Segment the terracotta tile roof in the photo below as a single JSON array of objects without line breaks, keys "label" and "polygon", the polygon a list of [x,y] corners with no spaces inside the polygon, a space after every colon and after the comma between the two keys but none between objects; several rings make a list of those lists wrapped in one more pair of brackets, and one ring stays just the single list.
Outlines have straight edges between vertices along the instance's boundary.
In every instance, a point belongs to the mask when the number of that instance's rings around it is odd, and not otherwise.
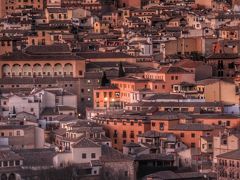
[{"label": "terracotta tile roof", "polygon": [[57,53],[64,54],[70,54],[71,52],[69,46],[66,44],[54,44],[52,45],[40,45],[30,46],[25,49],[25,51],[27,54],[34,55],[40,55],[44,54],[43,55],[47,53],[48,54],[59,54]]},{"label": "terracotta tile roof", "polygon": [[147,107],[145,106],[150,107],[154,106],[165,107],[163,106],[168,107],[168,106],[170,107],[174,107],[172,106],[177,107],[219,107],[223,105],[219,102],[179,102],[181,103],[177,102],[139,102],[135,103],[127,104],[127,106],[140,106]]},{"label": "terracotta tile roof", "polygon": [[69,111],[76,110],[76,108],[69,106],[57,106],[59,112],[60,111]]},{"label": "terracotta tile roof", "polygon": [[184,68],[196,68],[202,65],[205,65],[205,63],[201,61],[197,61],[189,60],[185,59],[187,60],[182,60],[176,63],[175,66],[178,66]]},{"label": "terracotta tile roof", "polygon": [[48,12],[51,13],[67,13],[67,8],[47,8]]},{"label": "terracotta tile roof", "polygon": [[1,150],[0,153],[0,161],[4,161],[17,160],[23,160],[23,157],[16,153],[12,151],[8,150]]},{"label": "terracotta tile roof", "polygon": [[88,59],[98,59],[105,58],[109,59],[124,58],[133,58],[133,57],[127,54],[118,52],[113,52],[115,53],[109,52],[103,52],[105,53],[99,52],[93,52],[95,53],[91,52],[93,53],[89,52],[89,53],[87,52],[85,53],[78,53],[77,55],[83,58]]},{"label": "terracotta tile roof", "polygon": [[173,94],[168,94],[163,93],[159,94],[156,94],[152,96],[146,97],[142,100],[151,100],[166,99],[186,99],[183,95]]},{"label": "terracotta tile roof", "polygon": [[228,54],[224,53],[226,54],[213,54],[207,57],[208,60],[212,60],[217,59],[215,60],[223,59],[227,59],[231,60],[236,59],[238,58],[238,54]]},{"label": "terracotta tile roof", "polygon": [[143,133],[138,135],[138,137],[152,138],[161,137],[166,137],[170,134],[172,133],[163,133],[156,131],[152,130],[148,130],[150,131],[147,131]]},{"label": "terracotta tile roof", "polygon": [[174,161],[174,157],[173,155],[157,154],[141,154],[139,155],[134,159],[138,161],[149,160],[157,160],[170,161]]},{"label": "terracotta tile roof", "polygon": [[17,153],[24,158],[23,165],[23,166],[30,167],[36,167],[45,166],[43,167],[49,166],[53,166],[53,158],[56,154],[54,150],[55,149],[22,149],[20,150],[15,150],[16,154]]},{"label": "terracotta tile roof", "polygon": [[89,139],[85,138],[81,138],[79,141],[72,145],[72,148],[95,148],[99,147],[100,149],[100,146],[96,143]]},{"label": "terracotta tile roof", "polygon": [[206,174],[207,173],[193,172],[176,173],[172,171],[161,171],[145,176],[148,178],[154,179],[167,180],[174,180],[191,179],[204,179],[204,177]]},{"label": "terracotta tile roof", "polygon": [[232,151],[222,154],[218,155],[217,158],[223,158],[227,159],[240,160],[240,150],[238,149],[233,151]]},{"label": "terracotta tile roof", "polygon": [[180,67],[175,66],[171,66],[169,67],[164,67],[160,68],[159,72],[162,73],[171,74],[180,73],[178,74],[187,73],[192,73]]},{"label": "terracotta tile roof", "polygon": [[102,155],[100,159],[101,161],[106,162],[120,162],[129,161],[133,161],[133,158],[129,157],[130,156],[125,155],[119,151],[112,148],[106,145],[102,145],[101,147],[102,151]]},{"label": "terracotta tile roof", "polygon": [[171,130],[186,131],[209,131],[214,129],[214,127],[209,125],[202,124],[196,123],[193,123],[189,124],[179,124],[174,126],[174,127],[168,129]]}]

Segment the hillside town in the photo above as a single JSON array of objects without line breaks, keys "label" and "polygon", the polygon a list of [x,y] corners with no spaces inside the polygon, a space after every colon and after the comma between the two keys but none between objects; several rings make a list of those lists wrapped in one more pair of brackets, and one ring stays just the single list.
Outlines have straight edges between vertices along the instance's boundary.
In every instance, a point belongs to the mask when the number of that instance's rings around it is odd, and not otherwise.
[{"label": "hillside town", "polygon": [[0,180],[206,180],[240,180],[240,0],[0,0]]}]

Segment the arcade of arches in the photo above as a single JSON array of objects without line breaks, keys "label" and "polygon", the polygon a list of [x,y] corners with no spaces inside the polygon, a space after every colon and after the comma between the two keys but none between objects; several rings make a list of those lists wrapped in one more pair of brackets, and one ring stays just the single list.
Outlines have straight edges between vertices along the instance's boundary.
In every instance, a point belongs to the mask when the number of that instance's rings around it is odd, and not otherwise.
[{"label": "arcade of arches", "polygon": [[[7,62],[3,62],[1,66],[1,77],[44,77],[48,76],[55,77],[76,77],[83,76],[83,72],[85,71],[85,66],[81,63],[80,65],[79,63],[76,65],[75,63],[65,62],[54,62],[56,63],[48,62],[29,62],[31,63],[26,62],[22,63],[14,62],[11,63]],[[78,68],[76,68],[77,65]]]},{"label": "arcade of arches", "polygon": [[0,180],[17,180],[17,178],[15,174],[13,173],[8,174],[6,173],[2,173],[0,176]]}]

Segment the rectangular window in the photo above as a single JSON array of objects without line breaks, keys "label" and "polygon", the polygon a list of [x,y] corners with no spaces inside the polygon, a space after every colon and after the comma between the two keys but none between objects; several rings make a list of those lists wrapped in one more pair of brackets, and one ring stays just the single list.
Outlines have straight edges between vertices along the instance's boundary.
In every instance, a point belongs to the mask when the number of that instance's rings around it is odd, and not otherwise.
[{"label": "rectangular window", "polygon": [[104,92],[104,98],[108,97],[107,96],[107,92]]},{"label": "rectangular window", "polygon": [[3,161],[3,166],[6,167],[8,166],[8,161]]},{"label": "rectangular window", "polygon": [[9,161],[9,166],[14,166],[14,161]]},{"label": "rectangular window", "polygon": [[195,143],[191,143],[191,148],[195,148]]},{"label": "rectangular window", "polygon": [[99,98],[99,92],[96,92],[96,98]]},{"label": "rectangular window", "polygon": [[131,131],[130,134],[130,138],[134,138],[134,131]]},{"label": "rectangular window", "polygon": [[15,163],[16,166],[19,166],[20,165],[20,161],[18,160],[16,160]]},{"label": "rectangular window", "polygon": [[86,159],[86,153],[82,153],[82,159]]},{"label": "rectangular window", "polygon": [[182,133],[181,132],[180,137],[184,137],[184,133]]},{"label": "rectangular window", "polygon": [[164,123],[160,123],[160,130],[164,130]]},{"label": "rectangular window", "polygon": [[228,126],[230,126],[230,121],[227,121],[226,124]]},{"label": "rectangular window", "polygon": [[127,134],[125,130],[124,129],[122,137],[125,138],[127,137]]},{"label": "rectangular window", "polygon": [[94,159],[96,158],[96,154],[95,153],[91,153],[91,158]]},{"label": "rectangular window", "polygon": [[104,107],[107,108],[107,102],[104,102]]},{"label": "rectangular window", "polygon": [[193,138],[195,138],[195,133],[192,133],[191,136]]},{"label": "rectangular window", "polygon": [[113,137],[117,137],[118,133],[117,134],[117,130],[114,130],[114,132]]},{"label": "rectangular window", "polygon": [[17,131],[17,136],[20,136],[20,131]]}]

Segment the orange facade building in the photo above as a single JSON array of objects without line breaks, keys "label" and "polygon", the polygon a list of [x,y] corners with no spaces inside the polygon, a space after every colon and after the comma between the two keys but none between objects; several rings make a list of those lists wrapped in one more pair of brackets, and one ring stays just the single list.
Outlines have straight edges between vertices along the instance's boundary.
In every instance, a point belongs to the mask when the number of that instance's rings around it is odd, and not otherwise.
[{"label": "orange facade building", "polygon": [[97,123],[102,124],[106,132],[106,136],[111,138],[113,148],[117,149],[121,151],[122,151],[123,147],[124,144],[132,142],[137,143],[138,141],[137,135],[145,132],[149,130],[150,130],[150,121],[145,116],[133,115],[106,115],[102,115],[95,118],[94,119]]},{"label": "orange facade building", "polygon": [[94,103],[94,109],[116,109],[120,108],[120,91],[117,87],[111,86],[108,86],[104,87],[99,87],[95,89],[94,89],[93,93]]},{"label": "orange facade building", "polygon": [[228,128],[235,128],[239,127],[240,123],[240,118],[237,116],[233,115],[219,114],[211,115],[207,114],[209,115],[197,115],[196,114],[194,122],[199,123],[207,125],[217,125],[222,126]]},{"label": "orange facade building", "polygon": [[[1,56],[0,69],[0,78],[7,77],[84,77],[85,69],[85,60],[82,58],[74,55],[66,51],[64,47],[60,46],[51,47],[45,46],[33,46],[26,49],[25,53],[14,53],[9,55],[7,54]],[[51,53],[51,48],[56,49],[54,48],[59,48],[63,52],[55,53]],[[44,54],[46,49],[48,49],[49,55]]]},{"label": "orange facade building", "polygon": [[170,67],[163,67],[158,70],[148,71],[144,73],[144,77],[147,79],[152,80],[159,80],[164,82],[164,92],[171,92],[172,90],[173,85],[176,84],[183,82],[194,83],[195,81],[195,73],[188,71],[182,68],[178,67],[168,66]]},{"label": "orange facade building", "polygon": [[173,115],[168,115],[164,116],[156,117],[151,117],[151,130],[153,130],[166,133],[172,133],[176,135],[181,141],[190,147],[195,148],[200,148],[200,137],[205,136],[211,136],[214,128],[211,126],[206,125],[202,124],[193,123],[189,122],[189,123],[180,124],[180,121],[184,120],[177,116]]},{"label": "orange facade building", "polygon": [[121,99],[122,106],[123,106],[127,103],[131,102],[131,98],[130,94],[134,91],[146,88],[148,88],[148,80],[144,79],[136,78],[126,77],[122,77],[124,78],[113,79],[111,82],[111,83],[120,89]]}]

